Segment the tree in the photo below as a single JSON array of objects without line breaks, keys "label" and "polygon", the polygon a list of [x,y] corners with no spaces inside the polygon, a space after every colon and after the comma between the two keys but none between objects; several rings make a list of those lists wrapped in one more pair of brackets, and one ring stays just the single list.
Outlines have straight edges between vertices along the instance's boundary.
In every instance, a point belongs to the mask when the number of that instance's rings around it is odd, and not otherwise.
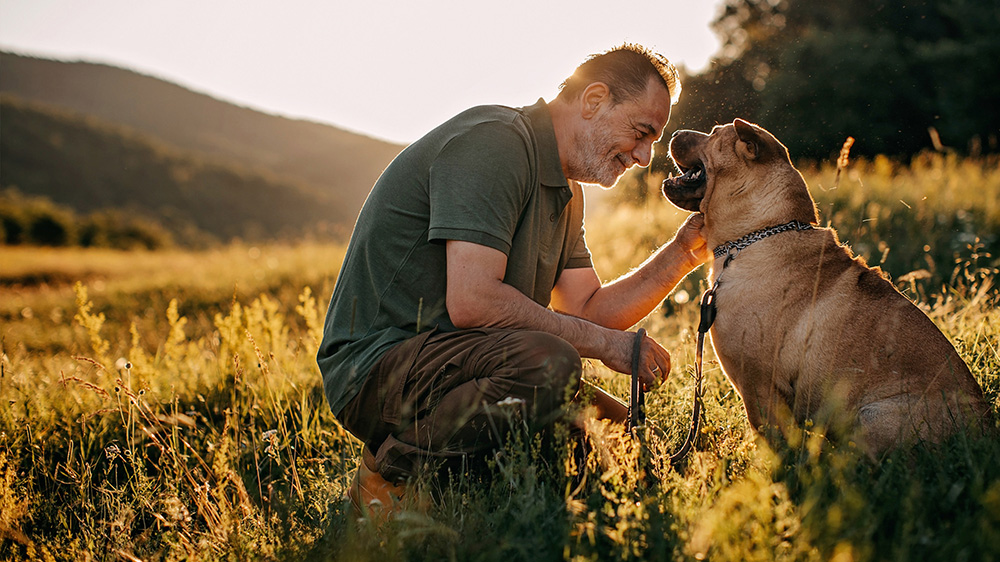
[{"label": "tree", "polygon": [[860,0],[727,0],[713,26],[723,40],[723,48],[707,72],[688,79],[677,112],[683,126],[702,129],[740,117],[756,121],[775,133],[797,157],[824,158],[837,151],[847,135],[856,137],[855,154],[911,155],[933,144],[929,129],[934,128],[943,144],[959,149],[996,151],[1000,125],[1000,4],[994,0],[887,0],[879,2]]}]

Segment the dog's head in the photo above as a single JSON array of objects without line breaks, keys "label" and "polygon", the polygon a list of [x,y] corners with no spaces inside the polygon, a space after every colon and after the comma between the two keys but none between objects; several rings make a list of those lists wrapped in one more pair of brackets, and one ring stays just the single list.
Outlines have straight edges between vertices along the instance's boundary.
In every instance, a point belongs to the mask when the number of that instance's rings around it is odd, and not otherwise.
[{"label": "dog's head", "polygon": [[663,181],[663,194],[674,204],[682,209],[705,213],[705,236],[710,245],[717,245],[759,229],[794,220],[809,223],[817,223],[815,207],[802,176],[792,165],[786,148],[767,130],[737,118],[732,124],[715,127],[710,134],[687,130],[675,132],[670,143],[670,155],[682,175]]}]

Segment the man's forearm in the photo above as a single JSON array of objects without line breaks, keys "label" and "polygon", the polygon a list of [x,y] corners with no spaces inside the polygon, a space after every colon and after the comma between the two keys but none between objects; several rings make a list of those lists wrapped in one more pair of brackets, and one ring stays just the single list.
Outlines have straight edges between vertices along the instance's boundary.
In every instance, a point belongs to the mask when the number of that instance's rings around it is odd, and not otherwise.
[{"label": "man's forearm", "polygon": [[[447,245],[448,261],[448,283],[446,305],[453,324],[459,328],[490,327],[508,329],[543,331],[560,337],[569,343],[584,357],[599,359],[611,369],[624,373],[631,372],[631,359],[634,343],[633,335],[625,331],[632,323],[616,326],[600,325],[575,313],[584,307],[568,308],[569,314],[560,314],[540,305],[514,287],[503,282],[507,258],[501,251],[467,242],[449,241]],[[670,362],[669,353],[649,337],[641,347],[643,374],[650,383],[654,379],[653,369],[658,368],[663,377],[669,372]],[[584,284],[599,287],[600,283],[590,269],[592,277]],[[584,289],[586,295],[594,295],[594,289]],[[614,308],[614,302],[608,298],[608,309]]]},{"label": "man's forearm", "polygon": [[585,304],[580,315],[584,318],[602,326],[617,329],[626,329],[638,322],[656,308],[681,280],[699,265],[680,247],[672,243],[667,243],[636,269],[621,277],[600,287]]},{"label": "man's forearm", "polygon": [[609,360],[609,354],[620,353],[621,335],[619,331],[603,327],[588,320],[554,312],[538,304],[513,287],[499,281],[478,287],[474,294],[464,297],[476,301],[473,303],[448,301],[449,311],[456,326],[462,328],[485,327],[542,331],[556,335],[567,341],[584,357]]}]

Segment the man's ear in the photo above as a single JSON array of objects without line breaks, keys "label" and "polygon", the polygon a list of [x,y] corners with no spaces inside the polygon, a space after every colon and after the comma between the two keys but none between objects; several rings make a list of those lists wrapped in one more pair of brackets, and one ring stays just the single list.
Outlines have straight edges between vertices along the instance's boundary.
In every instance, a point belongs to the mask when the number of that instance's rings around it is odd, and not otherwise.
[{"label": "man's ear", "polygon": [[744,144],[750,158],[754,159],[758,157],[763,147],[760,136],[756,129],[750,123],[738,118],[733,122],[738,137]]},{"label": "man's ear", "polygon": [[610,89],[604,82],[594,82],[587,86],[583,91],[581,97],[581,114],[586,120],[594,117],[602,105],[610,101]]}]

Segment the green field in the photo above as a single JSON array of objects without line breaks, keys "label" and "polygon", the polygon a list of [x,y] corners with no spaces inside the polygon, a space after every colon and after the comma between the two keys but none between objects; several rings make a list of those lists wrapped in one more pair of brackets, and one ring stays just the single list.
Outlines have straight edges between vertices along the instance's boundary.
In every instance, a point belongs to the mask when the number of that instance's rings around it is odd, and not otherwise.
[{"label": "green field", "polygon": [[[704,402],[706,419],[695,450],[676,471],[661,460],[680,443],[689,420],[698,293],[704,288],[705,269],[690,276],[675,295],[641,324],[674,354],[673,377],[648,398],[650,416],[669,438],[650,443],[657,455],[647,461],[653,482],[642,477],[634,443],[614,427],[595,432],[614,455],[577,462],[565,435],[546,451],[529,436],[518,435],[485,473],[448,482],[420,481],[421,508],[414,500],[398,517],[382,526],[354,515],[342,497],[360,453],[360,444],[341,428],[327,408],[314,358],[325,310],[345,248],[305,244],[264,246],[233,245],[209,251],[128,252],[92,249],[0,248],[0,559],[133,560],[1000,560],[1000,443],[994,438],[956,438],[937,447],[917,446],[874,465],[849,444],[831,444],[815,426],[782,437],[774,448],[755,438],[745,423],[741,401],[709,354]],[[927,153],[904,165],[885,159],[855,162],[838,180],[831,167],[803,167],[823,218],[872,265],[880,265],[950,338],[983,387],[995,412],[1000,410],[1000,314],[997,283],[1000,249],[1000,174],[996,158],[965,159]],[[670,237],[684,215],[654,196],[637,208],[603,194],[588,210],[588,235],[600,275],[609,280],[637,264]],[[628,381],[596,363],[585,364],[585,377],[625,397]]]}]

